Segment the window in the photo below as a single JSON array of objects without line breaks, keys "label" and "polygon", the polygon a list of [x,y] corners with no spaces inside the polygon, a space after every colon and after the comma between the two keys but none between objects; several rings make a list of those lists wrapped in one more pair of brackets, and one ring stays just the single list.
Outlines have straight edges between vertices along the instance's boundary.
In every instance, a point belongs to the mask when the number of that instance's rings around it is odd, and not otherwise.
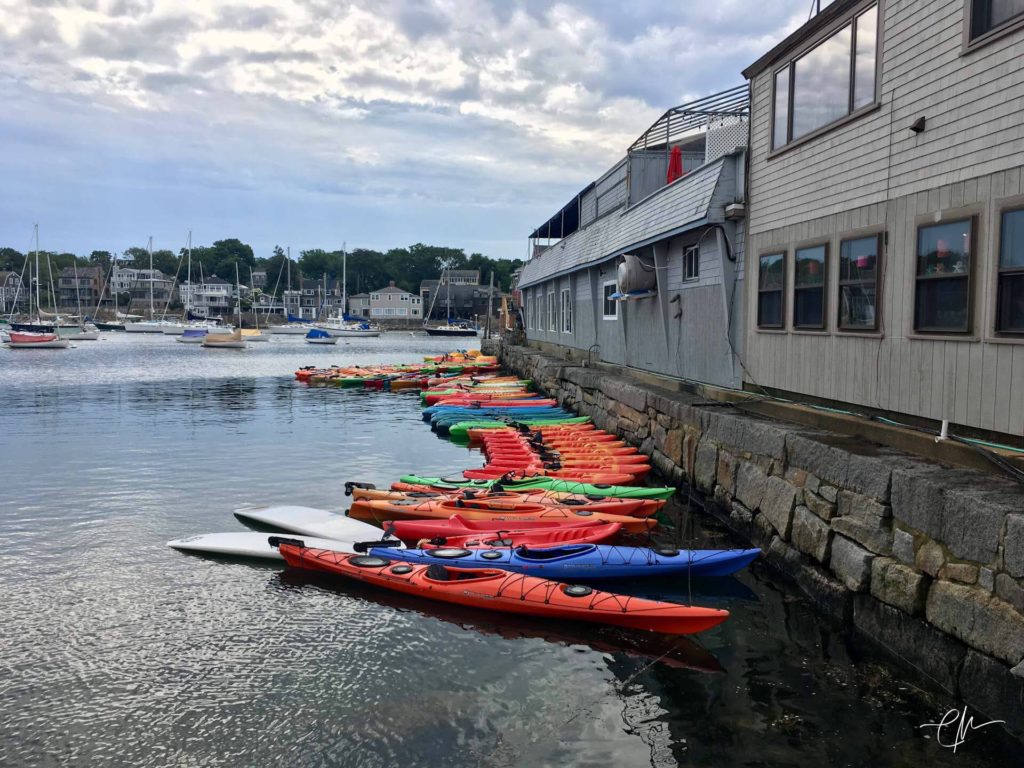
[{"label": "window", "polygon": [[965,219],[935,225],[923,226],[918,229],[914,318],[914,329],[918,331],[966,333],[970,331],[970,260],[973,219]]},{"label": "window", "polygon": [[563,289],[561,292],[561,307],[562,327],[561,329],[563,333],[573,333],[573,327],[572,302],[570,289]]},{"label": "window", "polygon": [[783,328],[783,299],[785,263],[785,253],[780,253],[763,255],[759,256],[758,294],[758,312],[757,319],[758,327],[765,328]]},{"label": "window", "polygon": [[699,249],[697,245],[685,248],[683,256],[683,277],[684,281],[695,280],[699,279]]},{"label": "window", "polygon": [[524,291],[522,298],[523,304],[522,308],[524,321],[527,329],[529,330],[533,328],[533,313],[534,303]]},{"label": "window", "polygon": [[1024,17],[1024,0],[968,0],[970,17],[970,37],[972,41],[997,29],[1005,26]]},{"label": "window", "polygon": [[1024,209],[1003,212],[1000,232],[996,330],[1005,333],[1024,333]]},{"label": "window", "polygon": [[795,253],[795,267],[793,291],[793,327],[798,328],[821,329],[825,327],[825,281],[827,246],[823,245],[797,249]]},{"label": "window", "polygon": [[548,292],[548,330],[552,332],[557,331],[557,310],[554,290]]},{"label": "window", "polygon": [[609,320],[613,320],[617,319],[618,313],[618,303],[614,298],[610,298],[617,292],[617,284],[614,280],[603,283],[603,319]]},{"label": "window", "polygon": [[774,76],[773,125],[772,147],[778,148],[809,134],[875,102],[878,22],[877,6],[872,6],[804,54],[776,72]]},{"label": "window", "polygon": [[840,241],[839,275],[838,328],[845,330],[874,330],[878,329],[877,316],[877,300],[881,235]]}]

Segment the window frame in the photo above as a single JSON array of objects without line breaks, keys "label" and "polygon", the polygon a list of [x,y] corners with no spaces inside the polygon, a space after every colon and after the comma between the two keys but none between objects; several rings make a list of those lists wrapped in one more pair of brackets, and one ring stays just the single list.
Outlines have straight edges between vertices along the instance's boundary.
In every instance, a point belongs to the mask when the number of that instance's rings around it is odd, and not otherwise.
[{"label": "window frame", "polygon": [[1015,204],[1006,206],[997,210],[998,218],[996,225],[996,245],[994,257],[995,287],[994,316],[992,326],[994,334],[999,338],[1010,339],[1017,339],[1024,338],[1024,325],[1019,329],[1001,329],[1000,320],[1003,293],[1001,289],[1003,274],[1009,274],[1015,276],[1024,277],[1024,266],[1004,268],[1001,263],[1003,239],[1003,219],[1007,214],[1024,212],[1024,203],[1019,202]]},{"label": "window frame", "polygon": [[617,280],[607,280],[602,283],[601,299],[602,305],[602,316],[603,320],[617,320],[619,316],[619,306],[617,301],[611,300],[615,310],[614,314],[610,315],[606,313],[606,305],[608,301],[606,289],[609,285],[616,289],[612,291],[613,295],[617,290]]},{"label": "window frame", "polygon": [[[700,281],[700,253],[698,244],[684,247],[683,256],[683,282]],[[694,269],[692,273],[689,268],[688,258],[693,257],[693,263]]]},{"label": "window frame", "polygon": [[547,293],[548,315],[547,332],[557,332],[558,328],[558,315],[554,288],[550,288]]},{"label": "window frame", "polygon": [[963,33],[961,51],[961,55],[965,55],[985,46],[1024,27],[1024,13],[1020,13],[981,34],[973,38],[971,31],[973,24],[976,0],[964,0],[965,5]]},{"label": "window frame", "polygon": [[[793,247],[792,276],[790,292],[791,329],[795,331],[810,332],[828,331],[828,305],[829,283],[830,241],[813,241]],[[823,248],[824,252],[822,263],[823,274],[821,286],[800,287],[797,284],[797,266],[798,258],[797,254],[801,251],[809,250]],[[798,324],[796,316],[797,306],[797,291],[821,290],[822,299],[821,324],[811,325]]]},{"label": "window frame", "polygon": [[[789,255],[789,249],[781,250],[771,250],[758,254],[757,261],[758,272],[755,284],[757,295],[755,318],[757,330],[774,331],[786,331],[786,289]],[[779,288],[763,289],[760,283],[761,261],[764,257],[782,256],[782,284]],[[780,293],[780,308],[778,324],[767,324],[762,322],[760,310],[760,297],[762,293],[776,293]]]},{"label": "window frame", "polygon": [[[788,57],[784,64],[774,66],[768,70],[771,79],[770,92],[769,151],[766,159],[772,158],[862,117],[878,109],[881,105],[880,92],[881,54],[883,46],[883,24],[885,0],[867,0],[828,26],[826,30]],[[797,138],[793,138],[793,102],[795,83],[795,63],[842,30],[847,25],[851,25],[851,42],[848,90],[848,113]],[[876,30],[874,86],[874,98],[872,102],[854,110],[853,106],[856,68],[857,26],[856,20],[873,6],[877,9]],[[786,141],[776,146],[774,132],[776,121],[776,85],[778,74],[784,70],[788,70],[787,95]]]},{"label": "window frame", "polygon": [[[839,247],[837,251],[837,262],[836,276],[837,280],[836,299],[836,331],[847,333],[866,334],[877,333],[881,327],[880,323],[883,262],[885,255],[885,230],[860,234],[852,234],[839,237]],[[841,317],[842,305],[841,303],[842,287],[849,285],[866,285],[870,281],[858,280],[843,280],[841,267],[842,249],[842,243],[868,239],[876,237],[876,249],[877,253],[874,283],[875,293],[875,301],[874,322],[871,327],[843,325]]]},{"label": "window frame", "polygon": [[561,333],[573,334],[572,293],[571,288],[563,288],[560,292],[561,314]]},{"label": "window frame", "polygon": [[[947,336],[957,338],[970,338],[974,336],[975,330],[974,316],[975,312],[975,286],[974,275],[978,258],[979,226],[979,215],[975,213],[968,213],[961,215],[953,215],[938,221],[931,217],[916,220],[914,228],[914,248],[911,259],[912,271],[912,293],[909,319],[912,334],[926,338],[941,336]],[[970,259],[966,273],[962,275],[949,277],[922,276],[918,275],[920,233],[922,229],[957,223],[965,221],[970,222]],[[918,286],[921,281],[950,280],[952,279],[967,279],[967,289],[966,325],[964,329],[938,328],[918,328],[917,323],[917,313]]]}]

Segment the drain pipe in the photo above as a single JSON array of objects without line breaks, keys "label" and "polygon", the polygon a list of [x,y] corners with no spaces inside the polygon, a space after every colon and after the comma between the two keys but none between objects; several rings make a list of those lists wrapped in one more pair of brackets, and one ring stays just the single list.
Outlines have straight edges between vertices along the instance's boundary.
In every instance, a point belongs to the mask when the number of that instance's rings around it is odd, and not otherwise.
[{"label": "drain pipe", "polygon": [[949,422],[947,419],[943,419],[941,423],[941,428],[940,433],[935,439],[936,443],[950,439],[948,433]]}]

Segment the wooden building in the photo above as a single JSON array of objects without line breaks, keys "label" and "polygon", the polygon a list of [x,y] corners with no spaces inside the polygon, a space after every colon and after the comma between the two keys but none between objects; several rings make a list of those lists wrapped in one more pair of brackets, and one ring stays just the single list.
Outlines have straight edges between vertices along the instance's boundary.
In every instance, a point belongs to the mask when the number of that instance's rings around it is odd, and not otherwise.
[{"label": "wooden building", "polygon": [[558,348],[567,354],[728,387],[741,386],[742,296],[744,239],[743,200],[748,99],[743,86],[669,110],[634,142],[624,158],[579,193],[532,233],[532,257],[523,268],[515,289],[521,293],[526,338],[538,345]]},{"label": "wooden building", "polygon": [[751,98],[747,242],[745,386],[910,418],[941,420],[988,432],[1024,435],[1024,128],[1024,3],[995,0],[836,0],[747,69]]}]

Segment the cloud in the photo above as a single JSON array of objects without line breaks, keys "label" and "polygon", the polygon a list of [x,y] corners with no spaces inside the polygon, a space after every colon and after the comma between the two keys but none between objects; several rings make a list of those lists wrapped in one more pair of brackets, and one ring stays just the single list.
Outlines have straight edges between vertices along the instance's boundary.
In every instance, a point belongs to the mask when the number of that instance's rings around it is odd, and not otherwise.
[{"label": "cloud", "polygon": [[[289,212],[275,223],[286,233],[309,227],[326,238],[343,224],[350,244],[393,245],[382,237],[428,242],[489,220],[494,230],[473,235],[500,255],[521,256],[523,238],[534,224],[617,160],[635,137],[669,106],[743,82],[738,72],[804,19],[807,3],[790,0],[760,2],[756,15],[740,0],[706,4],[588,0],[282,0],[275,2],[146,0],[44,1],[0,0],[0,95],[19,107],[0,116],[0,136],[18,150],[0,155],[0,171],[9,182],[0,192],[0,226],[14,226],[20,217],[54,220],[75,204],[95,210],[97,227],[127,238],[116,206],[130,200],[133,214],[157,222],[174,215],[178,229],[209,213],[209,199],[236,195],[223,235],[254,239],[266,227],[265,210]],[[83,251],[112,244],[75,242],[72,233],[62,247]],[[322,211],[322,220],[310,220],[305,211]]]}]

